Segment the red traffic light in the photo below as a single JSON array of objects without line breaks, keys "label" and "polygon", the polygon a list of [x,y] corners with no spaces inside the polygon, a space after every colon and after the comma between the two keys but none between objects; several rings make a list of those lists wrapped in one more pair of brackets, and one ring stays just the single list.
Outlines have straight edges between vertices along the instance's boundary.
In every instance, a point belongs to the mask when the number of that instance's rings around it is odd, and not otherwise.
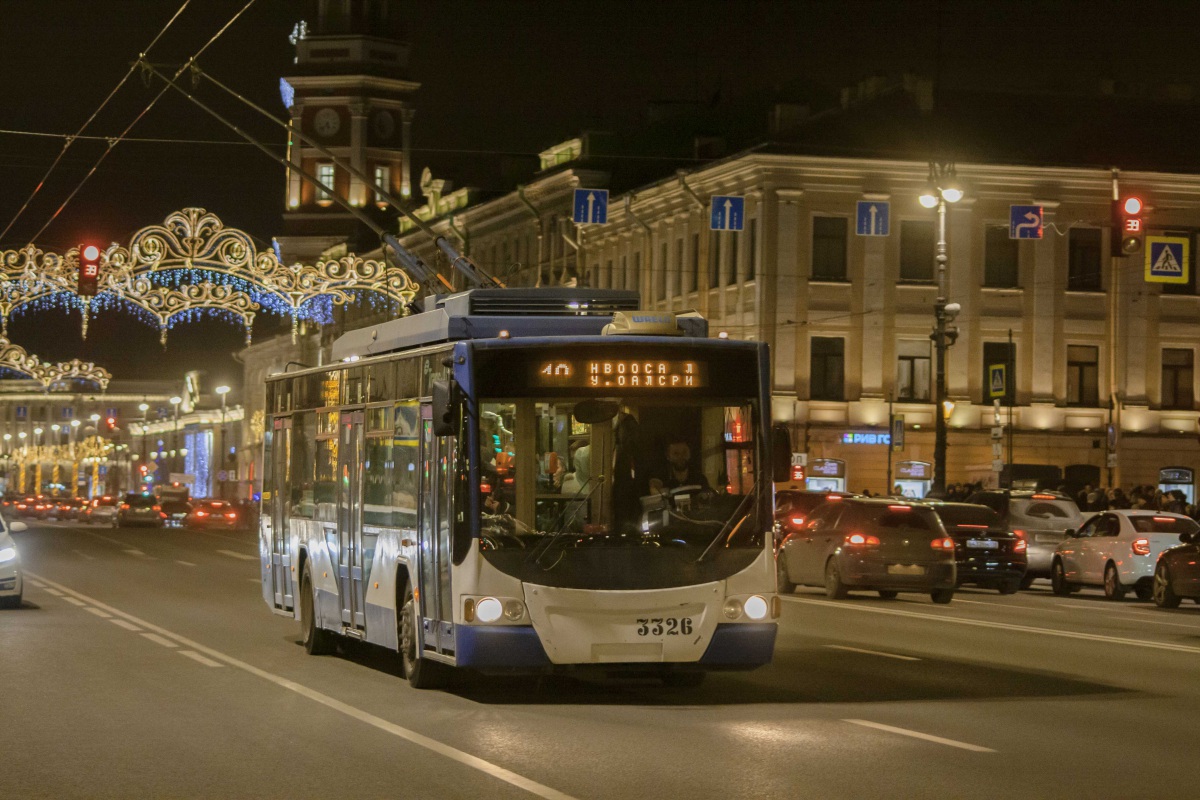
[{"label": "red traffic light", "polygon": [[1123,206],[1125,213],[1129,215],[1135,215],[1140,214],[1143,208],[1143,204],[1139,197],[1131,196],[1125,199]]},{"label": "red traffic light", "polygon": [[106,421],[109,428],[115,427],[116,423],[116,417],[108,417]]},{"label": "red traffic light", "polygon": [[96,295],[98,291],[98,285],[101,251],[97,246],[89,244],[79,247],[79,264],[77,294],[82,297],[91,297]]},{"label": "red traffic light", "polygon": [[82,251],[82,255],[85,260],[94,261],[99,258],[100,252],[98,248],[94,245],[86,245]]}]

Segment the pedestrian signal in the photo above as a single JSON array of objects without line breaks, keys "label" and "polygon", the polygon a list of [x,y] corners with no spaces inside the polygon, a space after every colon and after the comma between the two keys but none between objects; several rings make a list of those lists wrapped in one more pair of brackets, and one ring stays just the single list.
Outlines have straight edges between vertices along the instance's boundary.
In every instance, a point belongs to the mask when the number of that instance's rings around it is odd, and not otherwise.
[{"label": "pedestrian signal", "polygon": [[97,294],[100,263],[100,250],[97,246],[89,244],[79,246],[79,267],[77,289],[77,295],[84,297],[92,297]]}]

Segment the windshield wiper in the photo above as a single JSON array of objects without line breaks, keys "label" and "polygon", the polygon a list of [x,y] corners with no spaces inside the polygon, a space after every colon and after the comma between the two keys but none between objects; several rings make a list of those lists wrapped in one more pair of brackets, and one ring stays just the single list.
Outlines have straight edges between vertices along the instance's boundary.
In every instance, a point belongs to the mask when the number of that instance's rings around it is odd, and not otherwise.
[{"label": "windshield wiper", "polygon": [[[598,475],[587,480],[574,495],[569,498],[554,525],[557,530],[546,539],[544,543],[539,543],[530,554],[527,559],[533,559],[535,564],[539,564],[541,556],[545,554],[560,536],[568,532],[564,524],[567,520],[567,515],[570,511],[572,521],[600,487],[604,484],[605,475]],[[595,479],[595,484],[589,491],[588,486]],[[584,490],[588,490],[586,496],[582,497]]]},{"label": "windshield wiper", "polygon": [[744,498],[710,544],[706,548],[697,559],[696,563],[703,561],[727,533],[730,529],[743,521],[748,513],[743,511],[750,502],[757,497],[758,489],[757,484],[754,489]]}]

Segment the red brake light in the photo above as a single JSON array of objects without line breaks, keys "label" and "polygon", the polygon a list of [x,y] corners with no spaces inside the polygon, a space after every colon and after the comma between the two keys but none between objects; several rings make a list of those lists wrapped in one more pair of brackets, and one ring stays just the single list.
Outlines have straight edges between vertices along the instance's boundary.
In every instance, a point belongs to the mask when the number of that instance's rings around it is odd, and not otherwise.
[{"label": "red brake light", "polygon": [[1031,499],[1048,500],[1054,500],[1058,498],[1053,495],[1047,494],[1033,494]]},{"label": "red brake light", "polygon": [[826,496],[826,501],[838,501],[842,500],[842,496],[838,495],[831,494]]},{"label": "red brake light", "polygon": [[1148,538],[1144,537],[1138,537],[1132,544],[1132,554],[1144,556],[1150,554],[1150,542]]},{"label": "red brake light", "polygon": [[847,545],[860,546],[878,546],[881,542],[876,536],[870,535],[866,535],[859,533],[854,533],[846,536],[844,541]]},{"label": "red brake light", "polygon": [[891,511],[911,511],[913,507],[906,505],[889,505],[888,508]]},{"label": "red brake light", "polygon": [[120,505],[120,509],[123,510],[127,510],[131,507],[128,503],[124,503]]},{"label": "red brake light", "polygon": [[1025,539],[1021,538],[1017,538],[1014,543],[1013,550],[1016,553],[1022,552],[1026,552],[1028,545]]},{"label": "red brake light", "polygon": [[225,513],[225,517],[229,519],[236,519],[238,515],[234,512],[230,511]]},{"label": "red brake light", "polygon": [[983,524],[978,524],[960,523],[955,526],[959,528],[976,529],[987,530],[990,526]]},{"label": "red brake light", "polygon": [[953,539],[949,537],[934,539],[931,543],[931,547],[935,550],[944,550],[953,551],[955,548],[955,544]]},{"label": "red brake light", "polygon": [[159,505],[155,505],[152,507],[154,511],[161,511],[161,507]]},{"label": "red brake light", "polygon": [[1172,517],[1168,517],[1154,516],[1153,519],[1155,522],[1166,523],[1173,523],[1176,519]]},{"label": "red brake light", "polygon": [[1018,538],[1023,540],[1027,539],[1027,534],[1025,530],[1019,529],[1014,529],[1013,532]]},{"label": "red brake light", "polygon": [[805,517],[801,516],[792,516],[789,521],[791,525],[798,528],[802,526],[805,521]]},{"label": "red brake light", "polygon": [[199,517],[204,517],[208,516],[208,512],[206,512],[202,510],[197,510],[196,512],[196,516]]}]

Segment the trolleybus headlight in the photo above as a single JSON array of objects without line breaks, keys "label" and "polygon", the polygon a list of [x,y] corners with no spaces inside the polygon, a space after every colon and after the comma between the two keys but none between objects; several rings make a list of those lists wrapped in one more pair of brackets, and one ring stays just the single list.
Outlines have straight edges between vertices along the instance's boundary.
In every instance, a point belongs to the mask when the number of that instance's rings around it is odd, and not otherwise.
[{"label": "trolleybus headlight", "polygon": [[723,613],[727,619],[734,620],[741,616],[742,610],[742,605],[740,601],[734,598],[730,598],[726,600],[723,609]]},{"label": "trolleybus headlight", "polygon": [[497,599],[490,597],[486,597],[477,601],[476,606],[476,615],[479,621],[489,623],[497,621],[502,615],[504,611],[503,604]]},{"label": "trolleybus headlight", "polygon": [[513,599],[507,601],[504,605],[504,616],[511,621],[519,621],[525,616],[525,605],[519,600]]},{"label": "trolleybus headlight", "polygon": [[758,595],[754,595],[746,599],[744,606],[744,611],[749,618],[755,620],[760,620],[765,618],[769,610],[768,604],[764,598]]}]

